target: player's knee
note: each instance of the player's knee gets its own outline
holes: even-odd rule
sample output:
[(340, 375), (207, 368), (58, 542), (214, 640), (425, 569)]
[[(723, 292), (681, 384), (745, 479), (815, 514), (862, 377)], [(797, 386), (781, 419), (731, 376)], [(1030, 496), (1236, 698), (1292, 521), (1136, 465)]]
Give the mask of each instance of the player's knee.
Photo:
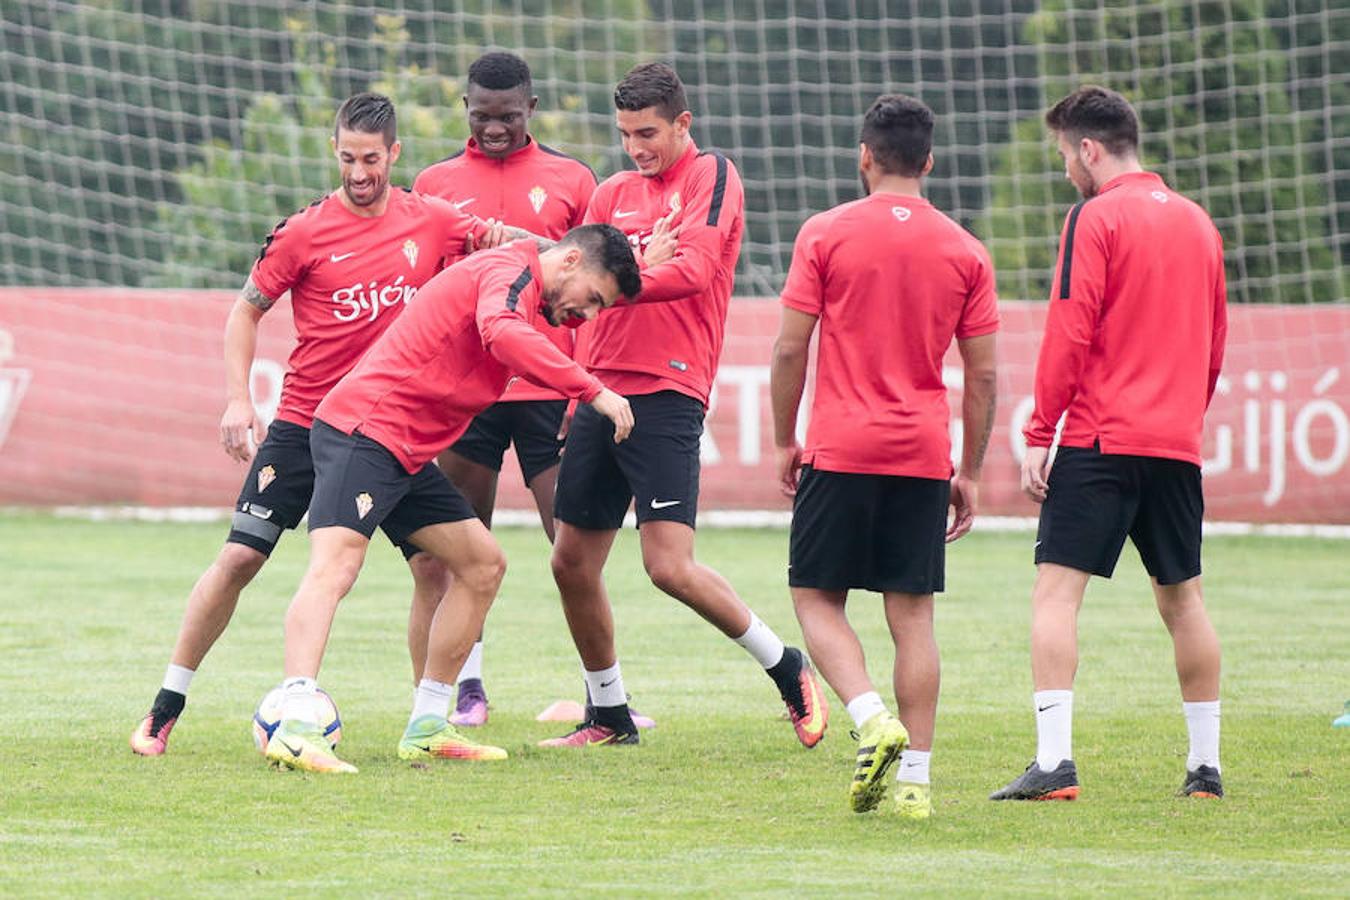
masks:
[(462, 581), (467, 589), (477, 595), (495, 596), (505, 575), (507, 563), (504, 553), (496, 546), (489, 550), (485, 550), (460, 572), (456, 572), (456, 577)]
[(437, 598), (444, 594), (450, 583), (450, 573), (446, 566), (429, 553), (419, 552), (407, 560), (414, 580), (416, 596), (433, 596)]
[(588, 575), (588, 567), (585, 555), (576, 551), (564, 544), (555, 544), (550, 559), (551, 569), (556, 583), (562, 586), (572, 585), (587, 579)]
[(690, 566), (687, 560), (666, 556), (644, 558), (645, 569), (654, 586), (668, 594), (681, 596), (688, 581)]
[(215, 563), (230, 581), (241, 586), (245, 585), (254, 578), (266, 562), (268, 557), (253, 547), (228, 541), (222, 548)]

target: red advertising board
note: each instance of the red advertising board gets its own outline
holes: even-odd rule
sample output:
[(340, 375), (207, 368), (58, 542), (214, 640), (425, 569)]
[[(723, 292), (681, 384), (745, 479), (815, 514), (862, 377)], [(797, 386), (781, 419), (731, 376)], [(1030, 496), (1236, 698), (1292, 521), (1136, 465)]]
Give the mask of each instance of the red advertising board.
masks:
[[(0, 504), (49, 505), (129, 504), (159, 506), (229, 506), (245, 470), (219, 449), (217, 424), (224, 402), (220, 336), (233, 293), (209, 292), (0, 288)], [(1230, 307), (1230, 339), (1223, 378), (1207, 419), (1205, 454), (1207, 517), (1213, 520), (1350, 523), (1350, 306)], [(770, 301), (741, 299), (731, 305), (726, 345), (704, 437), (701, 509), (787, 509), (774, 480), (768, 384), (770, 352), (778, 321), (778, 306)], [(1004, 302), (1000, 344), (999, 409), (982, 492), (982, 512), (999, 515), (1033, 515), (1035, 507), (1017, 491), (1021, 426), (1031, 408), (1032, 379), (1045, 308), (1041, 303)], [(266, 418), (274, 410), (293, 334), (285, 301), (265, 318), (253, 376), (255, 399)], [(499, 508), (525, 509), (531, 505), (513, 460), (508, 460), (501, 480)], [(960, 361), (953, 351), (944, 373), (959, 411)], [(959, 420), (952, 425), (959, 448)]]

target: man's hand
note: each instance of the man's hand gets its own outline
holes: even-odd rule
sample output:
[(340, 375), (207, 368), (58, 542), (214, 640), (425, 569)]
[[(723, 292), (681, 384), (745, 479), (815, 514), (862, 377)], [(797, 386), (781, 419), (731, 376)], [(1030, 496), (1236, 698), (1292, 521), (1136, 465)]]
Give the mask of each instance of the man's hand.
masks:
[(249, 443), (250, 432), (255, 446), (261, 443), (265, 434), (265, 429), (252, 404), (246, 400), (232, 400), (228, 404), (220, 423), (221, 441), (226, 453), (233, 458), (242, 462), (250, 462), (254, 452)]
[(605, 387), (590, 404), (599, 413), (612, 421), (615, 427), (614, 443), (619, 443), (626, 439), (634, 426), (634, 418), (628, 399)]
[(1047, 480), (1050, 468), (1049, 447), (1037, 447), (1027, 446), (1023, 460), (1021, 471), (1021, 488), (1035, 502), (1042, 503), (1047, 496), (1048, 486)]
[(485, 220), (487, 231), (481, 240), (476, 240), (471, 232), (465, 239), (465, 251), (467, 255), (479, 250), (492, 249), (507, 241), (505, 224), (493, 218)]
[(575, 399), (567, 404), (562, 417), (556, 439), (561, 442), (565, 441), (570, 429), (575, 413), (577, 402)]
[(651, 267), (667, 261), (674, 257), (678, 244), (677, 240), (680, 229), (673, 221), (678, 212), (674, 211), (654, 222), (651, 238), (642, 251), (642, 266)]
[(945, 541), (950, 543), (967, 534), (972, 528), (978, 506), (978, 484), (976, 480), (958, 473), (951, 481), (951, 504), (954, 510), (954, 515), (945, 535)]
[(798, 486), (802, 447), (794, 440), (789, 446), (775, 448), (776, 467), (780, 484), (780, 489), (785, 496), (790, 498), (795, 496)]

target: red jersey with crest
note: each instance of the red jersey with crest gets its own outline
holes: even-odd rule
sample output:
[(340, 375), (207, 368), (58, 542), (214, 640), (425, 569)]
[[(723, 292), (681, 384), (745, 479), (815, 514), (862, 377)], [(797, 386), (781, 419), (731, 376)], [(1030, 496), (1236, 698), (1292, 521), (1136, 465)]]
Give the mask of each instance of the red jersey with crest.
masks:
[(1067, 412), (1060, 440), (1061, 445), (1086, 448), (1098, 444), (1102, 453), (1170, 458), (1199, 464), (1204, 415), (1222, 366), (1227, 327), (1225, 275), (1221, 237), (1202, 207), (1169, 189), (1154, 172), (1124, 173), (1105, 184), (1096, 196), (1075, 206), (1066, 218), (1035, 378), (1035, 408), (1024, 429), (1027, 445), (1049, 447), (1061, 415)]
[(391, 187), (385, 212), (377, 217), (360, 217), (348, 210), (336, 192), (280, 222), (266, 240), (249, 276), (255, 287), (273, 301), (289, 291), (298, 341), (290, 356), (276, 418), (309, 428), (316, 408), (327, 393), (395, 319), (423, 285), (442, 268), (444, 258), (453, 253), (462, 253), (465, 240), (471, 233), (477, 240), (487, 234), (483, 222), (440, 200)]
[[(583, 162), (537, 142), (531, 136), (525, 146), (501, 159), (484, 154), (471, 137), (462, 151), (423, 170), (414, 181), (414, 190), (434, 195), (479, 218), (492, 218), (550, 239), (557, 239), (582, 222), (597, 181), (593, 171)], [(501, 399), (507, 401), (560, 399), (561, 394), (517, 378)], [(574, 340), (573, 329), (551, 326), (541, 318), (538, 326), (564, 353), (573, 354)]]
[(602, 384), (551, 343), (534, 325), (542, 316), (543, 293), (538, 249), (534, 241), (524, 240), (472, 255), (442, 272), (422, 287), (417, 300), (321, 402), (315, 417), (348, 434), (357, 429), (389, 450), (409, 473), (415, 473), (461, 436), (475, 416), (497, 401), (512, 375), (517, 373), (587, 403), (600, 393)]
[(943, 357), (953, 341), (992, 333), (999, 327), (994, 272), (989, 255), (979, 241), (921, 197), (876, 193), (810, 217), (798, 233), (789, 274), (780, 299), (784, 306), (818, 317), (820, 329), (816, 378), (803, 462), (827, 471), (947, 479), (952, 476), (948, 393), (942, 377)]
[(719, 152), (700, 153), (691, 139), (687, 150), (673, 166), (659, 176), (645, 177), (635, 171), (620, 172), (600, 183), (592, 197), (585, 221), (609, 223), (625, 233), (636, 248), (650, 240), (653, 223), (673, 210), (678, 210), (678, 248), (672, 260), (642, 271), (642, 289), (633, 306), (608, 310), (580, 330), (578, 357), (612, 389), (627, 396), (673, 390), (694, 397), (706, 405), (716, 375), (743, 227), (743, 191), (737, 168)]

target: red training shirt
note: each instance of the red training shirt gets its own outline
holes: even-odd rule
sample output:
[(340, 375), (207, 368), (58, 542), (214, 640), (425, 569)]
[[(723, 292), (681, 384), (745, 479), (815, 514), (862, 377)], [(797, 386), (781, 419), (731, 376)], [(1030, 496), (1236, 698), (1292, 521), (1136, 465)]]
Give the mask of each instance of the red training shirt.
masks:
[(423, 285), (442, 268), (442, 259), (451, 253), (462, 253), (466, 236), (482, 237), (487, 233), (482, 221), (438, 200), (391, 187), (385, 213), (375, 218), (357, 216), (345, 207), (336, 191), (279, 223), (266, 240), (249, 276), (263, 296), (276, 300), (290, 290), (292, 313), (298, 341), (289, 358), (276, 418), (309, 428), (318, 403), (394, 320)]
[(348, 434), (357, 429), (389, 450), (409, 473), (415, 473), (459, 437), (477, 415), (497, 400), (515, 372), (587, 402), (599, 394), (603, 385), (555, 347), (533, 324), (543, 315), (539, 252), (533, 240), (522, 240), (473, 255), (438, 274), (421, 289), (417, 300), (320, 404), (315, 417)]
[[(597, 177), (585, 163), (529, 138), (525, 146), (499, 160), (482, 152), (473, 138), (468, 139), (465, 149), (423, 170), (414, 181), (414, 190), (440, 197), (463, 211), (484, 219), (492, 218), (556, 241), (572, 228), (582, 224)], [(556, 400), (562, 397), (556, 390), (531, 384), (523, 379), (514, 379), (501, 401)], [(573, 356), (574, 338), (573, 329), (551, 326), (541, 317), (536, 325), (568, 356)]]
[(1098, 442), (1102, 453), (1173, 458), (1199, 465), (1203, 418), (1222, 364), (1227, 327), (1222, 239), (1202, 207), (1169, 189), (1157, 174), (1141, 172), (1121, 175), (1108, 182), (1094, 198), (1075, 205), (1066, 219), (1035, 380), (1035, 409), (1024, 430), (1028, 446), (1050, 446), (1060, 416), (1068, 410), (1060, 444), (1083, 448)]
[(819, 318), (820, 331), (815, 390), (802, 462), (821, 470), (944, 479), (953, 477), (947, 392), (942, 377), (943, 358), (954, 337), (964, 339), (996, 332), (999, 323), (993, 266), (983, 244), (922, 198), (891, 193), (876, 193), (810, 217), (800, 230), (781, 301), (784, 306)]
[(716, 375), (743, 228), (743, 189), (735, 166), (719, 152), (699, 153), (692, 139), (686, 153), (662, 175), (648, 178), (633, 170), (615, 174), (600, 184), (592, 197), (585, 221), (608, 223), (623, 231), (636, 248), (650, 240), (653, 223), (674, 209), (680, 209), (678, 247), (674, 259), (643, 271), (637, 306), (607, 311), (581, 329), (577, 356), (612, 389), (628, 396), (672, 390), (694, 397), (706, 405)]

